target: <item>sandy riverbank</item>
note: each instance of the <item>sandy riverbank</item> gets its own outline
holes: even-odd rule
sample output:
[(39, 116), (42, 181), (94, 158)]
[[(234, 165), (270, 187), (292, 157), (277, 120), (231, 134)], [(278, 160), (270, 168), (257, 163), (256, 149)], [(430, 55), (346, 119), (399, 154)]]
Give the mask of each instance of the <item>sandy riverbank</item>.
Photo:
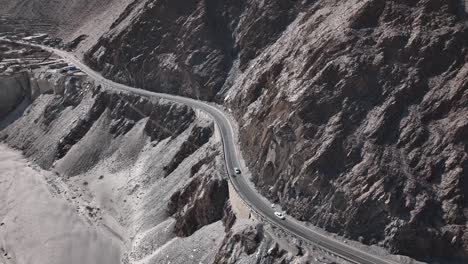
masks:
[(4, 145), (0, 144), (0, 205), (0, 252), (0, 263), (62, 264), (79, 264), (83, 263), (92, 264), (111, 264), (120, 263), (121, 253), (119, 242), (105, 234), (96, 226), (91, 223), (81, 215), (68, 203), (58, 195), (54, 194), (47, 186), (45, 178), (48, 172), (33, 167), (19, 152)]

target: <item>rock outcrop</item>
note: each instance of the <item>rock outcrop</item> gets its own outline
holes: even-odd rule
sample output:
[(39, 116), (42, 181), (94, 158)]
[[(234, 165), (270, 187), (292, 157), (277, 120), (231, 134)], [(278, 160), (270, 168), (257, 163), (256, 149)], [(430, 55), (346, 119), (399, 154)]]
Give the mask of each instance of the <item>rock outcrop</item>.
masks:
[(467, 173), (467, 64), (468, 30), (465, 13), (460, 1), (425, 0), (415, 1), (344, 1), (239, 1), (195, 1), (190, 3), (146, 1), (144, 8), (134, 11), (128, 10), (134, 19), (130, 27), (124, 27), (127, 18), (121, 18), (87, 55), (87, 62), (110, 78), (146, 89), (223, 102), (234, 111), (240, 124), (240, 136), (243, 153), (253, 172), (255, 182), (265, 196), (281, 204), (291, 215), (354, 239), (361, 238), (366, 243), (383, 245), (393, 252), (423, 258), (430, 256), (464, 256), (468, 254), (464, 179)]
[(292, 254), (283, 248), (277, 241), (282, 241), (283, 246), (287, 243), (285, 239), (274, 238), (270, 236), (269, 231), (266, 231), (264, 225), (258, 222), (246, 221), (241, 219), (232, 226), (225, 225), (228, 229), (225, 237), (213, 263), (220, 264), (249, 263), (266, 264), (284, 264), (288, 263), (297, 264), (311, 263), (315, 264), (322, 263), (342, 263), (343, 260), (324, 255), (311, 247), (307, 249), (301, 249), (295, 248), (295, 253)]
[[(255, 181), (265, 195), (282, 204), (291, 215), (357, 240), (361, 236), (365, 243), (383, 245), (393, 252), (425, 259), (437, 256), (444, 258), (465, 257), (468, 251), (465, 226), (467, 222), (463, 179), (467, 176), (468, 163), (466, 130), (467, 114), (467, 44), (468, 30), (465, 19), (460, 15), (455, 1), (414, 1), (410, 3), (394, 1), (369, 1), (356, 3), (347, 0), (331, 10), (324, 6), (318, 11), (312, 10), (293, 23), (277, 42), (256, 60), (234, 85), (233, 90), (238, 91), (229, 105), (237, 111), (241, 127), (240, 135), (246, 159), (254, 172)], [(342, 22), (334, 22), (339, 17)]]
[(132, 247), (124, 250), (123, 263), (134, 263), (144, 259), (146, 263), (159, 263), (169, 261), (166, 256), (170, 255), (173, 262), (182, 263), (195, 256), (192, 250), (179, 254), (169, 254), (170, 250), (192, 249), (200, 251), (196, 258), (211, 262), (223, 239), (224, 231), (221, 220), (228, 195), (226, 178), (221, 172), (225, 171), (219, 143), (213, 136), (214, 129), (213, 122), (187, 106), (156, 99), (152, 100), (135, 95), (101, 89), (87, 79), (77, 80), (72, 76), (67, 76), (58, 85), (63, 94), (40, 94), (36, 99), (16, 121), (0, 131), (0, 139), (12, 147), (22, 150), (26, 157), (45, 169), (55, 171), (54, 177), (48, 180), (52, 193), (61, 194), (93, 225), (105, 227), (104, 231)]
[(2, 119), (6, 116), (12, 111), (24, 100), (29, 100), (31, 96), (31, 92), (29, 84), (29, 75), (26, 73), (18, 73), (13, 75), (0, 76), (0, 119)]
[(150, 0), (140, 4), (129, 5), (121, 18), (114, 23), (110, 31), (100, 39), (98, 43), (86, 53), (85, 60), (96, 69), (101, 70), (106, 77), (141, 88), (154, 91), (179, 94), (205, 100), (213, 100), (218, 95), (224, 94), (228, 88), (225, 84), (230, 75), (230, 70), (239, 68), (244, 69), (252, 59), (259, 55), (264, 48), (275, 41), (301, 10), (311, 6), (310, 1), (297, 2), (291, 1), (270, 1), (266, 2), (225, 0), (221, 1), (201, 0), (188, 3), (183, 1), (160, 1)]
[[(286, 0), (259, 1), (201, 0), (190, 1), (142, 0), (128, 4), (110, 26), (108, 30), (85, 55), (86, 62), (109, 78), (145, 89), (182, 95), (221, 103), (231, 110), (239, 122), (241, 147), (258, 189), (273, 202), (278, 202), (294, 217), (357, 240), (386, 247), (393, 252), (423, 259), (439, 257), (446, 261), (455, 256), (467, 261), (468, 247), (466, 179), (468, 167), (467, 141), (468, 129), (468, 26), (465, 6), (459, 0), (345, 0), (290, 1)], [(131, 122), (116, 121), (114, 134), (132, 128)], [(152, 138), (160, 141), (168, 136), (159, 130)], [(187, 117), (179, 114), (171, 117)], [(173, 169), (171, 164), (165, 173)]]
[(193, 175), (189, 183), (181, 189), (177, 191), (172, 195), (168, 204), (168, 214), (172, 216), (176, 219), (174, 230), (177, 235), (184, 236), (190, 236), (197, 230), (202, 227), (222, 219), (224, 214), (224, 209), (229, 194), (228, 192), (227, 179), (212, 176), (217, 174), (216, 169), (222, 170), (222, 167), (217, 167), (213, 155), (209, 161)]
[(255, 226), (247, 226), (238, 232), (231, 231), (225, 238), (223, 246), (218, 254), (218, 258), (216, 259), (216, 263), (236, 263), (236, 257), (231, 254), (237, 254), (239, 255), (243, 253), (250, 255), (254, 253), (258, 248), (263, 238), (263, 226), (259, 224)]

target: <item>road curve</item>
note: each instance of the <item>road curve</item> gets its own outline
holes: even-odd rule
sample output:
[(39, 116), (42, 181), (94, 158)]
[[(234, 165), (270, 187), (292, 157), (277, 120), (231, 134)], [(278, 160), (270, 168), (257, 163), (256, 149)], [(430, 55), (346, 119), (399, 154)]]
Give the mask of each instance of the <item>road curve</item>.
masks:
[(252, 210), (259, 214), (269, 222), (274, 225), (298, 237), (314, 244), (353, 263), (372, 264), (397, 264), (394, 262), (353, 247), (342, 242), (310, 229), (296, 221), (291, 221), (288, 216), (285, 221), (280, 219), (274, 215), (274, 212), (257, 191), (250, 186), (243, 175), (234, 176), (234, 168), (241, 168), (239, 158), (241, 154), (237, 151), (235, 138), (231, 122), (222, 110), (208, 103), (189, 98), (173, 95), (152, 92), (123, 85), (104, 78), (98, 73), (88, 67), (71, 54), (67, 52), (40, 45), (27, 44), (40, 47), (58, 55), (70, 63), (75, 65), (99, 83), (104, 84), (117, 90), (125, 91), (149, 97), (157, 97), (184, 104), (201, 110), (209, 114), (213, 118), (219, 129), (222, 139), (227, 170), (231, 183), (242, 199)]

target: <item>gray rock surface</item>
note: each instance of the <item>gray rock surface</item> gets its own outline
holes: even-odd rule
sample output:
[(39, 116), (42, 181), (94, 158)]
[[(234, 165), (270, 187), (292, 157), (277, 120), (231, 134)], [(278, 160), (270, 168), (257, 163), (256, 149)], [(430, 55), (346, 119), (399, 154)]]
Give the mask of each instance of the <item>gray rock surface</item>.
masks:
[(3, 76), (0, 75), (0, 119), (2, 119), (6, 116), (12, 111), (24, 100), (30, 99), (31, 93), (29, 86), (29, 75), (26, 73), (16, 73), (18, 74)]
[(234, 111), (239, 122), (242, 148), (260, 190), (273, 201), (278, 202), (293, 216), (365, 243), (383, 245), (393, 252), (420, 258), (466, 256), (468, 251), (465, 226), (467, 222), (464, 180), (467, 174), (467, 68), (468, 26), (460, 1), (425, 0), (417, 1), (351, 1), (223, 1), (219, 2), (197, 1), (186, 4), (162, 1), (146, 1), (146, 7), (137, 12), (130, 27), (115, 27), (88, 52), (87, 61), (110, 78), (146, 89), (223, 102)]
[[(104, 91), (87, 80), (78, 82), (72, 77), (60, 82), (64, 95), (43, 94), (39, 96), (17, 120), (0, 132), (0, 138), (10, 146), (22, 150), (25, 156), (45, 169), (54, 171), (48, 182), (53, 194), (61, 196), (92, 225), (120, 241), (123, 254), (123, 263), (159, 263), (163, 262), (184, 263), (212, 262), (225, 233), (221, 221), (224, 206), (228, 196), (226, 179), (219, 173), (224, 171), (219, 142), (213, 136), (213, 121), (199, 115), (188, 107), (162, 100), (151, 100), (128, 94)], [(42, 255), (46, 259), (52, 256)]]
[(291, 25), (279, 41), (270, 47), (236, 82), (233, 89), (237, 91), (229, 104), (241, 122), (241, 138), (246, 159), (254, 170), (254, 180), (263, 193), (286, 208), (289, 214), (356, 240), (360, 237), (366, 243), (383, 245), (395, 253), (426, 259), (438, 256), (446, 259), (467, 254), (466, 225), (467, 220), (463, 179), (466, 178), (468, 161), (466, 132), (467, 112), (467, 27), (464, 18), (458, 15), (455, 1), (418, 1), (410, 4), (394, 1), (371, 1), (360, 3), (346, 1), (333, 8), (322, 7), (321, 12), (311, 11)]
[[(258, 189), (273, 202), (279, 203), (290, 214), (297, 218), (365, 243), (382, 245), (393, 252), (423, 259), (439, 257), (445, 261), (458, 257), (465, 261), (468, 254), (466, 179), (467, 175), (468, 97), (468, 30), (466, 13), (460, 0), (349, 0), (343, 1), (331, 0), (303, 1), (273, 0), (213, 1), (209, 0), (183, 1), (142, 0), (134, 2), (121, 9), (106, 33), (85, 54), (86, 62), (109, 78), (145, 89), (216, 101), (231, 109), (239, 123), (241, 147)], [(129, 118), (112, 118), (113, 135), (124, 133), (134, 126)], [(164, 131), (156, 131), (150, 136), (158, 141), (168, 137)], [(175, 114), (170, 118), (191, 116)]]

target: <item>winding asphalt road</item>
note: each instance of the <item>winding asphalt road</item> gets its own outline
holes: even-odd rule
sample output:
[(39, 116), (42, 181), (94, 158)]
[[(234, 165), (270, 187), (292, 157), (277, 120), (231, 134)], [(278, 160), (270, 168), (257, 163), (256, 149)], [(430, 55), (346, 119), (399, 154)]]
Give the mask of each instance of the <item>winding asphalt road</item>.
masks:
[(223, 143), (226, 166), (230, 181), (237, 192), (244, 202), (254, 211), (272, 224), (298, 237), (317, 245), (325, 250), (354, 263), (371, 264), (396, 264), (394, 262), (353, 247), (342, 242), (317, 232), (296, 221), (294, 221), (288, 216), (284, 221), (274, 215), (274, 212), (260, 194), (250, 186), (245, 178), (242, 174), (235, 176), (234, 168), (241, 168), (239, 160), (240, 154), (237, 150), (234, 134), (231, 122), (222, 110), (208, 103), (184, 97), (147, 91), (120, 84), (104, 78), (98, 73), (86, 66), (73, 55), (67, 52), (40, 45), (35, 45), (52, 52), (66, 60), (70, 63), (75, 65), (91, 77), (98, 83), (104, 84), (115, 89), (150, 97), (158, 97), (184, 104), (201, 110), (209, 114), (215, 121), (220, 131)]

